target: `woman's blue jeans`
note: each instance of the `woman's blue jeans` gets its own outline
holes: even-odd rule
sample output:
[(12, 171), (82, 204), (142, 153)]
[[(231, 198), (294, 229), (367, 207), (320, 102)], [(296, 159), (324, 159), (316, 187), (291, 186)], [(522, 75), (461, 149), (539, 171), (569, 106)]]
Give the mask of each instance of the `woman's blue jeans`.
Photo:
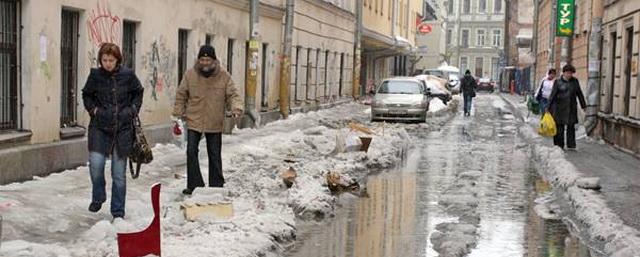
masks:
[[(125, 211), (126, 185), (126, 164), (127, 158), (118, 158), (116, 150), (114, 146), (111, 162), (112, 191), (111, 208), (110, 206), (111, 214), (115, 217), (124, 217)], [(97, 152), (89, 152), (89, 166), (92, 185), (92, 203), (102, 203), (106, 201), (105, 183), (105, 166), (107, 155)]]

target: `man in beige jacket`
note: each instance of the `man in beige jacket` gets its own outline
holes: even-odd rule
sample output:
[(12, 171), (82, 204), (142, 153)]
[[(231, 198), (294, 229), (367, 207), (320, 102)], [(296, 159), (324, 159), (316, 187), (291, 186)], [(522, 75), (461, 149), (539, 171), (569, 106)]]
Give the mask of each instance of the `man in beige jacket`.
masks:
[(223, 69), (218, 61), (213, 47), (205, 45), (200, 48), (197, 62), (194, 67), (186, 72), (177, 91), (174, 109), (172, 114), (175, 118), (185, 120), (187, 129), (187, 187), (183, 190), (183, 194), (190, 195), (196, 187), (205, 187), (200, 168), (198, 156), (199, 150), (198, 146), (203, 134), (205, 134), (209, 164), (209, 187), (223, 187), (224, 179), (222, 171), (221, 150), (221, 137), (226, 106), (231, 111), (234, 117), (242, 115), (243, 102), (228, 72)]

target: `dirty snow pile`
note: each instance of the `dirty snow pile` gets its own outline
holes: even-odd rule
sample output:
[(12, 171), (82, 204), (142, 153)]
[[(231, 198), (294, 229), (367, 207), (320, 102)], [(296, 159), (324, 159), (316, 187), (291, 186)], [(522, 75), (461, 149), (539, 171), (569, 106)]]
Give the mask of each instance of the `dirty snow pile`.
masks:
[[(27, 182), (0, 186), (0, 196), (14, 200), (20, 203), (0, 211), (4, 219), (4, 240), (0, 246), (0, 257), (36, 256), (40, 257), (53, 256), (118, 256), (116, 232), (130, 232), (144, 229), (153, 217), (149, 196), (150, 186), (157, 182), (162, 183), (161, 204), (162, 256), (220, 256), (231, 257), (254, 256), (276, 256), (296, 237), (296, 217), (303, 219), (321, 219), (332, 215), (337, 198), (328, 191), (324, 174), (330, 171), (336, 171), (360, 180), (370, 172), (390, 168), (399, 162), (401, 153), (411, 139), (401, 125), (387, 124), (370, 124), (365, 105), (347, 104), (336, 108), (305, 114), (292, 115), (290, 119), (275, 122), (258, 129), (236, 130), (233, 135), (223, 137), (223, 166), (228, 194), (226, 198), (234, 205), (232, 218), (223, 219), (210, 216), (203, 216), (192, 221), (186, 220), (180, 204), (190, 198), (180, 194), (185, 185), (185, 150), (174, 145), (158, 145), (154, 147), (155, 162), (144, 166), (139, 179), (127, 181), (127, 219), (111, 221), (108, 201), (97, 215), (86, 210), (90, 200), (90, 184), (87, 166)], [(336, 142), (354, 137), (357, 133), (344, 128), (353, 121), (363, 124), (376, 132), (368, 152), (356, 151), (336, 152)], [(290, 166), (297, 172), (296, 182), (288, 190), (279, 174)], [(200, 162), (203, 178), (207, 182), (208, 166), (205, 145), (203, 141), (200, 148)], [(110, 199), (110, 168), (107, 164), (107, 194)], [(208, 190), (196, 190), (191, 198), (209, 199), (199, 194)]]

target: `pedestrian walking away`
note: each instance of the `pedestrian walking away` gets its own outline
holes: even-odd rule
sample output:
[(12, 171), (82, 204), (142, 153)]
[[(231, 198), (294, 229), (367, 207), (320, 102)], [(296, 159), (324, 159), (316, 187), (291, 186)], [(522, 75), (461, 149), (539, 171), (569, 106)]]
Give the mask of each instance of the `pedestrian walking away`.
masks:
[(554, 145), (558, 146), (564, 149), (565, 145), (565, 131), (566, 133), (566, 145), (569, 150), (575, 150), (576, 146), (575, 130), (575, 126), (578, 122), (577, 111), (577, 102), (578, 100), (583, 110), (586, 108), (586, 102), (580, 87), (578, 79), (574, 78), (575, 69), (572, 65), (568, 64), (562, 68), (562, 75), (559, 79), (555, 80), (549, 99), (549, 106), (547, 108), (553, 116), (557, 127), (557, 133), (554, 137)]
[(476, 91), (477, 85), (475, 78), (470, 74), (472, 73), (468, 70), (466, 70), (465, 74), (461, 82), (461, 90), (463, 94), (464, 104), (464, 115), (466, 116), (470, 116), (470, 115), (472, 104), (473, 97), (477, 96), (476, 95)]
[(92, 199), (88, 209), (92, 212), (98, 212), (106, 199), (104, 172), (106, 160), (110, 156), (111, 162), (112, 191), (111, 200), (111, 213), (114, 218), (123, 218), (125, 214), (126, 184), (126, 165), (127, 157), (131, 152), (134, 140), (133, 118), (137, 115), (142, 105), (143, 93), (143, 88), (139, 80), (131, 69), (122, 66), (123, 57), (118, 46), (111, 43), (103, 43), (98, 53), (99, 68), (91, 69), (86, 83), (82, 91), (83, 102), (86, 110), (91, 117), (88, 132), (89, 167), (92, 186)]
[(556, 77), (556, 69), (552, 69), (554, 68), (548, 70), (547, 76), (541, 80), (534, 96), (534, 97), (539, 104), (540, 112), (543, 115), (545, 110), (549, 103), (549, 99), (551, 94)]
[(180, 119), (186, 122), (187, 132), (187, 185), (182, 194), (190, 195), (196, 187), (205, 187), (201, 172), (198, 157), (200, 140), (204, 136), (206, 140), (206, 145), (209, 163), (209, 172), (208, 177), (210, 187), (223, 187), (225, 181), (223, 176), (221, 155), (223, 122), (225, 114), (225, 106), (230, 109), (234, 117), (239, 117), (243, 112), (243, 102), (235, 86), (229, 73), (223, 69), (216, 56), (215, 49), (211, 46), (205, 45), (200, 48), (197, 61), (193, 68), (188, 70), (183, 78), (177, 91), (174, 109), (172, 115), (175, 122)]

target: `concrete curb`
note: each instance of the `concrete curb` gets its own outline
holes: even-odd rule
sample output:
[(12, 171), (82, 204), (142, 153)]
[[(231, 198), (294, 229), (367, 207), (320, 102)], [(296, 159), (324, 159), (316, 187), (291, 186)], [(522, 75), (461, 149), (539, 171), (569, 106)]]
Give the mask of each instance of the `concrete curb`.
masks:
[[(554, 190), (568, 200), (572, 214), (586, 229), (590, 241), (604, 245), (601, 254), (618, 257), (627, 256), (640, 256), (640, 231), (626, 225), (612, 209), (608, 207), (604, 198), (596, 191), (579, 188), (576, 184), (576, 180), (587, 177), (564, 157), (564, 152), (556, 147), (545, 146), (541, 142), (542, 137), (535, 133), (530, 125), (526, 123), (520, 126), (520, 131), (524, 138), (531, 143), (533, 156), (539, 173), (554, 185)], [(524, 121), (524, 115), (512, 101), (500, 95), (515, 115)]]

